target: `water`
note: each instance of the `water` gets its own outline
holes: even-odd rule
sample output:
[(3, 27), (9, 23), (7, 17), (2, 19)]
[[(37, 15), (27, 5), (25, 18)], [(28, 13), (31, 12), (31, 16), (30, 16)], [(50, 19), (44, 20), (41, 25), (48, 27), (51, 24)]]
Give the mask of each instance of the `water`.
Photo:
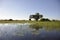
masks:
[(55, 31), (57, 30), (48, 31), (44, 29), (46, 28), (42, 28), (38, 30), (34, 29), (29, 27), (29, 24), (24, 23), (26, 24), (18, 24), (20, 23), (15, 24), (11, 23), (13, 24), (0, 24), (0, 40), (60, 40), (60, 31)]

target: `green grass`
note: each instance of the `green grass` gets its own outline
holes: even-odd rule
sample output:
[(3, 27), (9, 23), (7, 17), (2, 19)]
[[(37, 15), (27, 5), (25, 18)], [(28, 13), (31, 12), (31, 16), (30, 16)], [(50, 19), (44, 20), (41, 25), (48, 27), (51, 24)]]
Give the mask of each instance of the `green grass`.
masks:
[(22, 20), (15, 20), (11, 21), (5, 20), (0, 20), (0, 23), (29, 23), (34, 26), (31, 26), (36, 28), (40, 27), (44, 27), (43, 26), (47, 29), (60, 29), (60, 21), (34, 21)]
[(24, 20), (15, 20), (11, 21), (5, 20), (0, 20), (0, 23), (26, 23), (26, 21)]
[[(43, 22), (39, 21), (41, 22), (35, 22), (31, 24), (33, 28), (42, 27), (45, 27), (48, 31), (48, 29), (51, 30), (49, 29), (54, 30), (52, 29), (60, 30), (60, 21), (58, 21), (52, 22), (54, 21), (49, 22), (45, 21), (47, 22)], [(33, 27), (33, 26), (34, 26), (35, 27)]]

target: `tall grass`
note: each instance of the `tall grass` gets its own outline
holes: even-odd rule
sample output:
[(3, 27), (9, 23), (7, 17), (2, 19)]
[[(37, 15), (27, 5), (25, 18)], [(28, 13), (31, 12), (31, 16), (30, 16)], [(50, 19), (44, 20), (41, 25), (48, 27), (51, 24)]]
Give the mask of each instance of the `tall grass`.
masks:
[(43, 22), (39, 21), (41, 22), (32, 22), (32, 24), (31, 24), (33, 28), (42, 27), (44, 27), (49, 30), (51, 29), (52, 31), (54, 29), (59, 30), (60, 28), (60, 22), (56, 21), (57, 22), (50, 21), (52, 22), (46, 22), (48, 21)]
[(42, 26), (43, 28), (43, 26), (48, 29), (60, 29), (60, 21), (34, 21), (22, 20), (15, 20), (11, 21), (5, 20), (0, 20), (0, 23), (29, 23), (34, 26), (31, 27), (36, 27), (37, 28)]

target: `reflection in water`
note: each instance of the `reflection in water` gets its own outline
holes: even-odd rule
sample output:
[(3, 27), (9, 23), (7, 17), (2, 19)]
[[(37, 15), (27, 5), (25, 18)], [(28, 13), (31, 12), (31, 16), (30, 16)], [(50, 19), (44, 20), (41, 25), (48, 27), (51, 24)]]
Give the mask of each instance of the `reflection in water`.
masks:
[(19, 24), (0, 24), (0, 40), (56, 40), (60, 39), (60, 31), (57, 31), (55, 30), (47, 32), (44, 27), (39, 28), (38, 30), (34, 28), (28, 26), (30, 25), (25, 23), (26, 24), (21, 24), (17, 23)]
[(28, 27), (38, 30), (43, 28), (43, 26), (41, 26), (37, 23), (35, 24), (28, 25), (30, 26)]
[(35, 35), (39, 35), (40, 34), (39, 31), (36, 30), (31, 32), (33, 33), (31, 34)]
[(39, 32), (40, 30), (38, 29), (43, 29), (43, 27), (35, 24), (31, 25), (28, 26), (31, 28), (35, 30), (32, 30), (32, 34), (35, 35), (39, 35), (40, 33)]

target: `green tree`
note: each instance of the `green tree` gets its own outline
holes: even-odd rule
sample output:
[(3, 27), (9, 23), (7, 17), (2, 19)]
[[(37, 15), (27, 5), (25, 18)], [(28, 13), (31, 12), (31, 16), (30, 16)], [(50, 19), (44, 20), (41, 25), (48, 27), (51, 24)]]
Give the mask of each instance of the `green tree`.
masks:
[(47, 18), (43, 18), (39, 21), (49, 21), (51, 20)]
[(38, 13), (34, 14), (36, 15), (30, 15), (29, 19), (30, 21), (32, 17), (33, 18), (37, 21), (39, 21), (37, 20), (43, 17), (44, 16)]
[(13, 21), (13, 19), (9, 19), (9, 21)]

